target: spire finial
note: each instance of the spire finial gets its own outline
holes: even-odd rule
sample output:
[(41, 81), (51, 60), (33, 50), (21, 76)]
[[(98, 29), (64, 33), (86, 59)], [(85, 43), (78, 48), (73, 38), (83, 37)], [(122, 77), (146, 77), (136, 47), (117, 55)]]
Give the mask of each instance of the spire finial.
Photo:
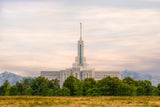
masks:
[(82, 40), (82, 23), (80, 21), (80, 40)]

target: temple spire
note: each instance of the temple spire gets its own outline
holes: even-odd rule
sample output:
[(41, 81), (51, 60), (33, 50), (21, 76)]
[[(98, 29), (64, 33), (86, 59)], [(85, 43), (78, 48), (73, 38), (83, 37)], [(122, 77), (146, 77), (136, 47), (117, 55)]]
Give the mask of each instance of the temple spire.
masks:
[(82, 41), (82, 23), (80, 23), (80, 41)]

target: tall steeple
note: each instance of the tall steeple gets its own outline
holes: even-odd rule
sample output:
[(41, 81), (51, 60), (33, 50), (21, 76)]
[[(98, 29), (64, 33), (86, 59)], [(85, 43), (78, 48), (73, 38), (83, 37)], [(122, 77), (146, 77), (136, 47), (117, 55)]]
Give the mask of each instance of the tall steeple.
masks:
[(76, 69), (82, 69), (80, 70), (84, 69), (88, 69), (88, 64), (86, 62), (86, 58), (84, 56), (84, 42), (82, 38), (82, 23), (80, 23), (80, 40), (78, 40), (77, 49), (77, 57), (75, 59), (75, 63), (73, 63), (73, 68)]
[(82, 23), (80, 23), (80, 39), (78, 43), (78, 53), (79, 61), (79, 65), (82, 66), (83, 64), (84, 50), (84, 43), (82, 39)]
[(82, 41), (82, 23), (80, 23), (80, 41)]

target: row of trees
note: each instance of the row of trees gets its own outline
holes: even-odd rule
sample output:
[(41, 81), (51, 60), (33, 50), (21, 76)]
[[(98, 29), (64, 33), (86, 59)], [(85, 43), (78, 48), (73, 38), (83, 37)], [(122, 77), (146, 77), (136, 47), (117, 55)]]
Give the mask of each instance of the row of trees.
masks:
[(157, 86), (159, 87), (152, 86), (151, 82), (147, 80), (143, 81), (138, 80), (138, 81), (131, 79), (133, 78), (128, 77), (122, 80), (116, 77), (112, 77), (108, 76), (108, 77), (101, 79), (103, 80), (96, 81), (92, 78), (87, 78), (82, 81), (72, 76), (69, 76), (65, 81), (62, 88), (60, 88), (59, 82), (57, 79), (51, 80), (49, 80), (43, 77), (31, 78), (24, 78), (21, 82), (17, 82), (16, 85), (10, 86), (9, 82), (6, 80), (4, 84), (0, 87), (0, 94), (1, 96), (24, 95), (33, 95), (52, 96), (142, 96), (146, 95), (147, 96), (152, 95), (156, 96), (160, 95), (160, 85)]

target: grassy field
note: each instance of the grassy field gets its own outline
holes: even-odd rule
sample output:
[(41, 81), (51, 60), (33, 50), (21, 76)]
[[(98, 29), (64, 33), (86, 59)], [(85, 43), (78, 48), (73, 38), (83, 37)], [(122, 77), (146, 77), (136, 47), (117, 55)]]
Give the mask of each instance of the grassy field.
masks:
[(109, 107), (135, 107), (139, 106), (154, 107), (160, 107), (160, 97), (147, 96), (141, 97), (111, 97), (113, 96), (105, 97), (49, 97), (31, 96), (12, 96), (14, 97), (8, 96), (9, 97), (5, 96), (4, 97), (0, 97), (0, 107), (41, 107), (39, 106), (46, 107)]

